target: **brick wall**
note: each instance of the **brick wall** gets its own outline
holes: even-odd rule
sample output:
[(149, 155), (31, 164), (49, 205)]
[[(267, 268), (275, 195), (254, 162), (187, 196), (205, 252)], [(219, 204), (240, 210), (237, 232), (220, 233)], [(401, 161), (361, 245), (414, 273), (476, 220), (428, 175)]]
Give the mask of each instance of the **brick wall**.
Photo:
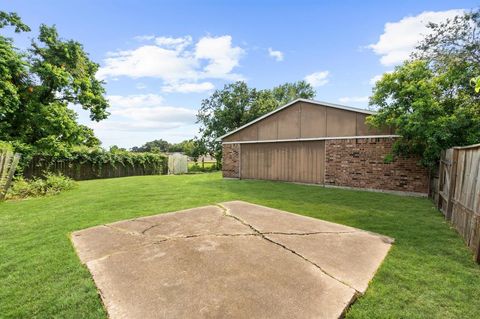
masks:
[(223, 177), (235, 178), (239, 178), (240, 151), (240, 144), (222, 144), (222, 169)]
[(326, 149), (326, 159), (325, 184), (330, 185), (400, 191), (409, 192), (428, 193), (428, 171), (418, 163), (418, 159), (414, 158), (395, 157), (392, 163), (385, 163), (384, 159), (386, 155), (391, 154), (392, 146), (394, 142), (394, 138), (364, 138), (360, 139), (327, 140), (325, 145)]

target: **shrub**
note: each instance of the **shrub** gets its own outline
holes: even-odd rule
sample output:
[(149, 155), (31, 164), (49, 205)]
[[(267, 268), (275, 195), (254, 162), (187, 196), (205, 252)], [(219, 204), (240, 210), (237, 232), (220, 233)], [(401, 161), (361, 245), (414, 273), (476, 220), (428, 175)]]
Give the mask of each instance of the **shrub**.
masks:
[(8, 192), (6, 198), (9, 199), (16, 199), (34, 197), (52, 195), (54, 195), (66, 190), (70, 190), (76, 186), (76, 182), (71, 179), (60, 174), (47, 173), (44, 178), (35, 178), (31, 180), (26, 180), (22, 177), (17, 177)]
[(188, 166), (188, 171), (193, 173), (194, 172), (211, 172), (218, 171), (218, 169), (215, 163), (205, 163), (203, 166), (203, 167), (198, 163), (193, 163)]

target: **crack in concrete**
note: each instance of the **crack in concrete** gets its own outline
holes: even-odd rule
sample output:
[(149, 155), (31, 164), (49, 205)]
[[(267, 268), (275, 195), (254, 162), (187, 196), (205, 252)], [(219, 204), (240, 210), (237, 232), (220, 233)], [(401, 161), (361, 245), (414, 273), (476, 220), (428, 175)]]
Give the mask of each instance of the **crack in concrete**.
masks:
[(154, 228), (160, 225), (159, 222), (158, 224), (154, 224), (145, 229), (140, 233), (144, 235), (145, 235), (145, 233), (153, 228)]
[(264, 239), (290, 252), (319, 269), (322, 273), (346, 286), (350, 288), (354, 291), (354, 301), (358, 295), (363, 295), (359, 291), (347, 283), (337, 278), (323, 269), (322, 267), (294, 250), (265, 236), (265, 234), (256, 229), (256, 228), (237, 216), (232, 215), (229, 211), (229, 209), (224, 206), (220, 204), (216, 205), (223, 210), (225, 216), (230, 217), (238, 221), (244, 225), (247, 226)]
[(114, 226), (110, 224), (106, 224), (102, 225), (104, 226), (111, 229), (125, 234), (143, 238), (144, 236), (144, 234), (138, 232), (126, 230), (126, 229)]
[(261, 234), (268, 235), (286, 235), (299, 236), (303, 236), (319, 234), (343, 234), (358, 233), (361, 231), (326, 231), (306, 232), (276, 232), (272, 231), (274, 232), (260, 232)]
[[(356, 231), (327, 231), (305, 232), (262, 232), (242, 219), (230, 213), (228, 208), (227, 208), (221, 204), (216, 204), (222, 211), (223, 215), (227, 217), (232, 218), (251, 229), (253, 233), (239, 233), (229, 234), (225, 233), (219, 234), (200, 234), (171, 236), (159, 236), (160, 239), (156, 241), (138, 244), (139, 248), (154, 244), (159, 244), (163, 242), (171, 240), (208, 237), (225, 237), (248, 236), (258, 236), (290, 252), (316, 267), (316, 268), (329, 277), (337, 281), (354, 290), (354, 300), (358, 295), (362, 295), (362, 293), (347, 283), (337, 278), (322, 268), (322, 267), (296, 251), (266, 236), (269, 235), (307, 236), (309, 235), (324, 234), (345, 234), (362, 232), (360, 230)], [(146, 238), (153, 238), (147, 235), (146, 233), (153, 228), (161, 225), (161, 223), (156, 223), (140, 232), (130, 231), (110, 225), (106, 224), (104, 226), (117, 231), (130, 235)], [(126, 251), (123, 250), (100, 257), (94, 260), (100, 260), (118, 253), (123, 253)]]
[[(227, 237), (232, 236), (230, 237), (237, 236), (259, 236), (255, 233), (220, 233), (218, 234), (201, 234), (183, 235), (169, 236), (163, 235), (159, 235), (157, 238), (161, 238), (162, 242), (166, 240), (185, 239), (191, 238), (206, 237)], [(146, 229), (140, 232), (131, 231), (118, 227), (107, 224), (102, 225), (111, 229), (125, 234), (143, 238), (156, 238), (156, 237), (149, 236), (145, 233), (153, 227), (153, 226)], [(158, 226), (160, 225), (153, 225)]]
[[(320, 234), (347, 234), (363, 232), (378, 236), (378, 234), (363, 230), (341, 231), (323, 231), (301, 232), (282, 232), (276, 231), (262, 232), (241, 218), (232, 214), (230, 209), (220, 204), (216, 204), (221, 210), (223, 216), (229, 218), (233, 219), (250, 229), (252, 233), (229, 233), (207, 234), (176, 235), (172, 236), (164, 236), (160, 235), (157, 237), (148, 235), (147, 232), (163, 223), (159, 222), (152, 223), (146, 220), (132, 219), (131, 221), (144, 223), (148, 227), (140, 231), (129, 230), (124, 228), (109, 224), (102, 225), (114, 231), (144, 239), (137, 244), (127, 245), (122, 249), (88, 261), (83, 263), (89, 268), (91, 264), (108, 258), (112, 256), (142, 249), (146, 247), (161, 244), (166, 241), (187, 239), (192, 238), (232, 237), (238, 237), (242, 236), (246, 237), (253, 236), (261, 237), (265, 240), (291, 253), (309, 263), (325, 275), (353, 290), (353, 294), (350, 300), (346, 303), (342, 313), (339, 318), (344, 318), (346, 314), (354, 302), (363, 294), (349, 284), (337, 278), (322, 268), (321, 266), (300, 253), (279, 242), (267, 236), (270, 235), (298, 236), (304, 236)], [(387, 236), (380, 236), (384, 242), (392, 244), (395, 240)], [(102, 290), (97, 289), (103, 304), (105, 299)]]

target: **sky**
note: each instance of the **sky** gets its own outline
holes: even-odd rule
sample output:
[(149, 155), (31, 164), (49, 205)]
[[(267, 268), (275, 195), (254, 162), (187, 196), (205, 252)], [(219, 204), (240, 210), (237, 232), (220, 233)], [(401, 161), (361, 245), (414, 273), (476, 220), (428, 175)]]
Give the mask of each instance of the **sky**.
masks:
[(83, 44), (91, 59), (101, 65), (96, 77), (104, 80), (111, 114), (108, 119), (97, 123), (89, 120), (88, 113), (77, 106), (71, 106), (79, 115), (79, 122), (93, 128), (105, 148), (113, 145), (128, 148), (156, 139), (178, 142), (199, 135), (195, 116), (203, 100), (209, 97), (215, 89), (221, 89), (226, 84), (239, 80), (246, 81), (249, 86), (261, 89), (274, 87), (283, 83), (305, 80), (315, 87), (317, 100), (363, 108), (368, 108), (368, 98), (376, 81), (383, 73), (391, 71), (408, 57), (418, 40), (428, 31), (424, 26), (429, 21), (438, 22), (478, 7), (478, 1), (422, 1), (418, 0), (388, 1), (232, 1), (106, 1), (0, 0), (0, 10), (17, 12), (26, 24), (32, 28), (32, 32), (16, 35), (7, 30), (1, 32), (14, 38), (16, 46), (24, 50), (36, 35), (40, 24), (56, 25), (61, 38), (76, 40)]

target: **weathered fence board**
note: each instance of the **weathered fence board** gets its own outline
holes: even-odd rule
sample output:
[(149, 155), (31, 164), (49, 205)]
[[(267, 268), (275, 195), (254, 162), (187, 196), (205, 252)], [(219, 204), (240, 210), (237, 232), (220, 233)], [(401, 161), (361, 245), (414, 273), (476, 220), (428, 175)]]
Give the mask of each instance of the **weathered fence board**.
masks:
[(52, 161), (41, 156), (35, 156), (30, 163), (24, 170), (23, 174), (25, 178), (29, 179), (43, 176), (45, 172), (58, 173), (76, 180), (83, 180), (133, 176), (166, 174), (167, 168), (167, 164), (165, 161), (164, 165), (154, 165), (150, 164), (140, 165), (133, 165), (129, 163), (122, 164), (118, 162), (114, 165), (110, 163), (105, 163), (99, 164), (90, 162), (71, 160), (64, 160)]
[(453, 226), (461, 235), (470, 249), (474, 252), (475, 260), (480, 263), (480, 144), (464, 147), (456, 147), (446, 150), (442, 155), (439, 167), (439, 171), (438, 188), (434, 198), (437, 206), (443, 213)]
[(3, 200), (12, 182), (15, 171), (20, 159), (20, 154), (15, 154), (11, 151), (7, 150), (0, 150), (0, 200)]

